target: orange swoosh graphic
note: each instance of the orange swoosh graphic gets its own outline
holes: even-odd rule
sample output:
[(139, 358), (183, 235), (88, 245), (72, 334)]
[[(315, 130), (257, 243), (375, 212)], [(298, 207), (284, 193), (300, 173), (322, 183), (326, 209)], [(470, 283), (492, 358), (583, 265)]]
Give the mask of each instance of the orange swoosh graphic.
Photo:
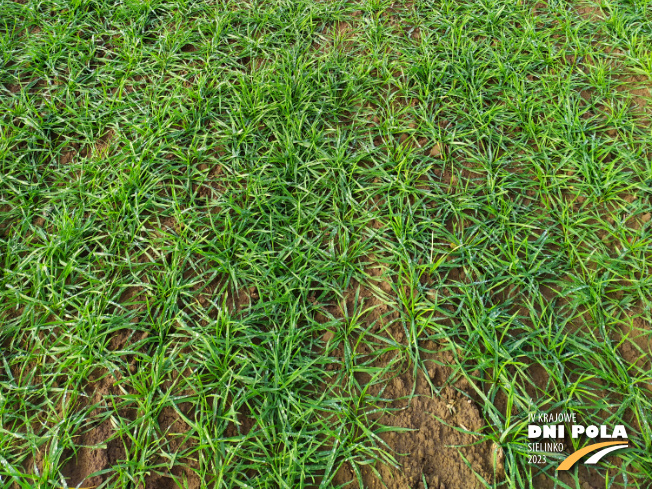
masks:
[(556, 470), (560, 471), (569, 469), (582, 457), (587, 454), (602, 448), (614, 445), (624, 444), (627, 442), (623, 440), (624, 441), (604, 442), (590, 445), (579, 450), (575, 452), (568, 457), (560, 464)]

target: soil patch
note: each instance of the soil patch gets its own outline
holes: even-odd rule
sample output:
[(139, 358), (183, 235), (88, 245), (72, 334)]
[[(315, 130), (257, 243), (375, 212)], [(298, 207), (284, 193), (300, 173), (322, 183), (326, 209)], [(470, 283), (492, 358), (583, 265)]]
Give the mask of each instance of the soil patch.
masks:
[[(464, 379), (449, 385), (454, 355), (443, 346), (428, 340), (419, 344), (423, 349), (420, 356), (428, 368), (418, 370), (415, 377), (412, 367), (406, 366), (401, 374), (387, 380), (382, 393), (383, 398), (390, 399), (388, 407), (396, 410), (379, 418), (369, 417), (386, 426), (393, 427), (397, 430), (383, 433), (379, 436), (392, 451), (400, 467), (381, 465), (374, 467), (362, 467), (363, 485), (368, 489), (459, 488), (473, 489), (485, 487), (480, 478), (491, 484), (495, 480), (502, 478), (503, 470), (502, 450), (488, 442), (480, 442), (479, 434), (484, 425), (482, 416), (471, 396), (471, 387)], [(369, 287), (356, 282), (344, 294), (346, 312), (349, 316), (356, 310), (367, 311), (360, 317), (370, 330), (400, 343), (407, 341), (399, 315), (387, 297), (391, 297), (394, 283), (388, 277), (386, 268), (372, 257), (366, 271), (371, 283)], [(350, 466), (344, 465), (333, 481), (339, 484), (351, 482), (350, 488), (359, 488)], [(384, 367), (394, 361), (395, 351), (381, 356), (373, 362), (375, 367)], [(369, 391), (376, 395), (380, 394), (381, 385), (369, 386)], [(342, 317), (344, 311), (329, 310), (334, 317)], [(416, 395), (408, 402), (405, 398), (412, 396), (413, 390)]]
[[(484, 488), (478, 476), (490, 483), (493, 479), (492, 446), (487, 443), (472, 445), (478, 442), (478, 437), (468, 432), (481, 430), (483, 425), (482, 418), (474, 402), (453, 386), (445, 386), (439, 395), (433, 395), (423, 372), (419, 371), (416, 381), (416, 397), (400, 411), (381, 420), (385, 424), (400, 428), (406, 428), (414, 431), (388, 433), (381, 436), (398, 455), (397, 459), (402, 469), (400, 473), (389, 467), (380, 467), (379, 472), (386, 487), (390, 489), (427, 488)], [(387, 396), (394, 398), (410, 395), (414, 382), (413, 374), (409, 372), (395, 378), (388, 387)], [(444, 381), (448, 376), (446, 367), (433, 367), (429, 370), (435, 384)], [(365, 486), (374, 489), (384, 487), (370, 471), (365, 472)], [(502, 461), (499, 454), (495, 461), (498, 474), (502, 469)]]

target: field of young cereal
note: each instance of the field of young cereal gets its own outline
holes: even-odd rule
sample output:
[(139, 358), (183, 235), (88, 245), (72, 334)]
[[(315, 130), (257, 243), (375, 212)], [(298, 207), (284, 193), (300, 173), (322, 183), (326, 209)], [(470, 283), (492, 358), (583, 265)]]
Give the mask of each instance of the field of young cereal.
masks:
[[(323, 0), (0, 0), (0, 488), (386, 488), (391, 489), (546, 488), (652, 488), (652, 20), (651, 0), (558, 1), (510, 0)], [(564, 437), (562, 451), (544, 450), (533, 457), (527, 424), (531, 414), (573, 414), (586, 425), (624, 426), (630, 445), (592, 465), (578, 463), (569, 471), (555, 470), (566, 456), (599, 439)]]

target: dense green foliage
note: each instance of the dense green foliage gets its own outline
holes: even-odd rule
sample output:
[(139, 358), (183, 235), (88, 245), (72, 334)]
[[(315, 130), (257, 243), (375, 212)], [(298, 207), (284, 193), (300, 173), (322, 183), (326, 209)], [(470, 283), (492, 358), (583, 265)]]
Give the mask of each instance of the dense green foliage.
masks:
[[(395, 369), (419, 367), (422, 342), (429, 339), (456, 353), (458, 374), (476, 385), (486, 425), (480, 436), (496, 441), (505, 452), (505, 477), (487, 486), (530, 487), (539, 469), (526, 463), (526, 411), (564, 408), (588, 421), (626, 424), (635, 448), (621, 454), (622, 467), (602, 463), (598, 469), (612, 487), (645, 487), (652, 477), (651, 339), (652, 179), (649, 85), (652, 78), (652, 2), (617, 0), (589, 10), (568, 2), (444, 1), (410, 3), (286, 0), (252, 2), (0, 0), (0, 339), (3, 353), (0, 371), (0, 487), (64, 487), (64, 467), (82, 445), (80, 435), (106, 421), (113, 429), (109, 440), (122, 456), (113, 461), (104, 487), (137, 487), (149, 472), (173, 473), (182, 488), (187, 466), (211, 487), (307, 487), (327, 482), (345, 460), (354, 467), (394, 458), (374, 434), (383, 428), (367, 419), (371, 411), (383, 408), (360, 381), (363, 372), (379, 383)], [(398, 315), (407, 339), (398, 343), (362, 320), (358, 310), (340, 317), (329, 312), (353, 283), (365, 284)], [(372, 260), (382, 264), (394, 294), (385, 294), (367, 271)], [(372, 365), (375, 354), (396, 350), (396, 362), (381, 371)], [(172, 413), (186, 425), (176, 432), (161, 422), (163, 413)], [(373, 353), (360, 355), (356, 342), (365, 342)], [(327, 329), (336, 332), (328, 346), (321, 340)], [(106, 386), (107, 395), (92, 396), (98, 385)]]

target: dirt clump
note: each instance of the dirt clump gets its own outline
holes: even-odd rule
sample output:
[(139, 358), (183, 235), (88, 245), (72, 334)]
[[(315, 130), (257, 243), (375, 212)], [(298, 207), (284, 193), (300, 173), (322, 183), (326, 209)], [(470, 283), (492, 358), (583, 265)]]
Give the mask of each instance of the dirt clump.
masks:
[[(444, 347), (428, 340), (420, 341), (421, 357), (425, 367), (414, 372), (413, 367), (404, 361), (402, 373), (386, 380), (384, 388), (379, 385), (368, 386), (368, 392), (388, 400), (386, 405), (393, 410), (381, 416), (370, 415), (370, 419), (396, 430), (383, 432), (379, 436), (396, 459), (399, 467), (378, 464), (374, 467), (361, 466), (363, 487), (371, 489), (390, 489), (443, 488), (470, 489), (485, 487), (480, 477), (490, 484), (504, 475), (502, 450), (488, 442), (480, 442), (479, 434), (484, 428), (483, 418), (470, 394), (472, 389), (465, 380), (450, 383), (454, 355)], [(371, 284), (353, 283), (351, 288), (344, 292), (343, 306), (331, 307), (330, 314), (335, 317), (352, 316), (355, 310), (363, 311), (359, 318), (368, 330), (404, 344), (409, 340), (400, 321), (396, 303), (388, 299), (396, 285), (388, 276), (388, 270), (374, 257), (369, 257), (365, 271)], [(334, 481), (339, 484), (350, 482), (349, 488), (358, 488), (359, 484), (350, 465), (346, 464), (336, 474)], [(373, 363), (375, 367), (383, 367), (394, 361), (394, 351), (379, 356)], [(331, 340), (334, 336), (328, 331), (323, 339)]]
[[(64, 465), (61, 471), (70, 487), (83, 486), (95, 486), (103, 483), (103, 477), (95, 474), (108, 467), (115, 465), (118, 461), (126, 459), (126, 454), (122, 440), (116, 438), (112, 439), (113, 431), (110, 421), (106, 419), (87, 431), (76, 437), (77, 450), (73, 457)], [(104, 371), (91, 373), (88, 389), (92, 394), (90, 399), (92, 404), (99, 404), (101, 399), (117, 393), (116, 384), (118, 379)], [(93, 410), (92, 415), (99, 416), (102, 410), (98, 407)], [(101, 448), (97, 446), (106, 443), (106, 448)]]
[[(380, 436), (396, 454), (397, 461), (401, 466), (400, 472), (386, 466), (378, 468), (382, 482), (369, 470), (365, 471), (365, 487), (380, 489), (384, 484), (389, 489), (407, 489), (427, 487), (440, 489), (447, 488), (479, 488), (484, 487), (478, 476), (491, 484), (495, 476), (500, 477), (500, 457), (491, 455), (498, 450), (487, 442), (476, 444), (479, 440), (477, 434), (484, 428), (482, 418), (474, 401), (464, 393), (468, 387), (463, 380), (455, 385), (445, 385), (451, 372), (445, 364), (452, 360), (449, 352), (443, 351), (439, 354), (423, 356), (437, 362), (425, 360), (428, 366), (427, 375), (435, 388), (439, 389), (439, 395), (433, 392), (424, 372), (419, 370), (415, 381), (411, 370), (395, 377), (390, 383), (382, 396), (395, 399), (390, 406), (400, 408), (395, 413), (386, 415), (380, 420), (382, 424), (411, 431), (391, 431)], [(414, 386), (416, 395), (409, 403), (403, 399), (411, 394)]]

